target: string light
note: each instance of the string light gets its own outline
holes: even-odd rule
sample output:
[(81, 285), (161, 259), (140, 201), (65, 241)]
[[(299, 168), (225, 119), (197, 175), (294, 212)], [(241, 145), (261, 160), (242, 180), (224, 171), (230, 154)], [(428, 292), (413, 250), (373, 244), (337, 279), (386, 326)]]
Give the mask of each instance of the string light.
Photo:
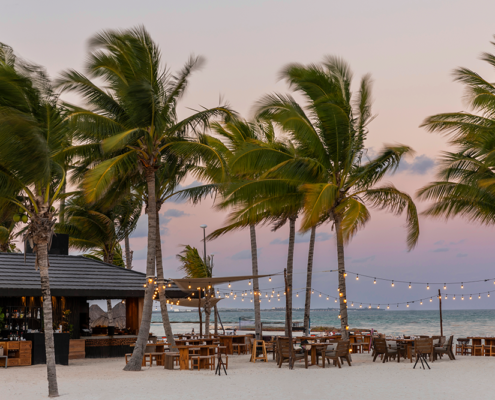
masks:
[(409, 303), (407, 303), (407, 307), (409, 307)]
[(464, 296), (462, 294), (461, 300), (464, 300)]
[(481, 299), (481, 295), (479, 294), (478, 298)]
[(387, 309), (391, 308), (389, 307), (391, 306), (387, 305)]
[(449, 299), (448, 298), (447, 293), (445, 296), (445, 300)]
[(412, 286), (411, 285), (411, 281), (409, 284), (409, 288), (410, 290)]
[(469, 299), (472, 300), (472, 296), (471, 293)]
[(391, 286), (394, 287), (395, 285), (394, 286), (394, 281), (392, 281)]
[(461, 289), (465, 288), (464, 287), (463, 283), (461, 283)]
[(490, 297), (490, 292), (488, 292), (487, 297)]
[(424, 304), (422, 303), (424, 302), (420, 301), (420, 305)]
[(447, 288), (446, 284), (444, 282), (444, 290), (448, 289)]
[(430, 288), (428, 282), (427, 285), (427, 290), (431, 289)]
[(251, 285), (251, 280), (249, 280), (248, 285)]
[(229, 282), (228, 288), (231, 288), (231, 283)]
[(430, 298), (430, 302), (432, 302), (432, 298)]
[(454, 294), (453, 299), (454, 301), (456, 298)]
[(356, 278), (356, 280), (359, 280), (359, 275), (357, 273)]
[(272, 280), (270, 275), (269, 280), (270, 283)]
[(361, 303), (359, 307), (362, 308), (362, 304)]
[(329, 297), (327, 296), (326, 300), (329, 300)]
[(347, 277), (347, 273), (345, 271), (343, 275), (345, 279)]
[(376, 278), (374, 278), (374, 282), (372, 283), (376, 284)]
[(300, 294), (296, 293), (296, 297), (299, 297), (299, 295)]

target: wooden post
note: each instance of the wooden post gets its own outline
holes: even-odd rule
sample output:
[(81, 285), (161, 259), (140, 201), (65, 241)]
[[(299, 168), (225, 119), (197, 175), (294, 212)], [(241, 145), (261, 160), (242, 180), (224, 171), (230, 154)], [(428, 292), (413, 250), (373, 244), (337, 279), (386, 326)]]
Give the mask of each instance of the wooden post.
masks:
[(292, 330), (292, 311), (289, 307), (289, 297), (291, 294), (287, 291), (289, 290), (288, 286), (287, 277), (287, 269), (284, 269), (285, 290), (286, 296), (286, 323), (288, 327), (289, 349), (289, 369), (293, 369), (293, 360), (292, 355), (293, 355)]
[(443, 336), (443, 329), (442, 312), (442, 298), (440, 288), (438, 291), (439, 303), (440, 321), (440, 335)]
[(199, 321), (200, 337), (204, 336), (203, 335), (202, 322), (202, 318), (201, 301), (201, 289), (199, 289), (198, 292), (198, 305)]

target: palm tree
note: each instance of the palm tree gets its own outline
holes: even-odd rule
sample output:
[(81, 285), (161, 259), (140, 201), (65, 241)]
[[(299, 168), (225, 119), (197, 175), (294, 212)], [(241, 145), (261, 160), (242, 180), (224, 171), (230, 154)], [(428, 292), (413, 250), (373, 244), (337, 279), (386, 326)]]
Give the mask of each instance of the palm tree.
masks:
[(42, 68), (16, 59), (8, 46), (0, 45), (0, 136), (0, 196), (2, 201), (6, 200), (16, 205), (28, 218), (25, 239), (30, 241), (36, 253), (36, 268), (39, 268), (43, 301), (44, 327), (49, 397), (58, 397), (53, 331), (52, 299), (50, 291), (48, 246), (51, 241), (57, 214), (54, 204), (62, 198), (61, 191), (65, 181), (65, 160), (59, 155), (69, 142), (69, 129), (62, 116), (57, 97), (52, 90), (50, 81)]
[[(65, 207), (66, 222), (58, 224), (55, 228), (57, 232), (69, 234), (69, 246), (82, 251), (91, 251), (90, 256), (100, 259), (106, 263), (123, 266), (122, 257), (122, 251), (119, 243), (131, 234), (135, 230), (141, 211), (141, 201), (129, 201), (127, 198), (110, 208), (106, 209), (99, 203), (89, 204), (85, 201), (84, 196), (76, 196)], [(107, 310), (109, 322), (108, 327), (113, 326), (113, 317), (111, 299), (107, 299)]]
[[(285, 193), (287, 185), (296, 186), (304, 196), (304, 208), (301, 230), (305, 231), (325, 221), (332, 221), (336, 232), (338, 259), (341, 325), (343, 337), (348, 337), (348, 324), (345, 275), (344, 246), (360, 228), (364, 227), (370, 216), (367, 206), (389, 210), (398, 215), (407, 209), (408, 248), (412, 249), (418, 241), (419, 229), (416, 207), (410, 196), (398, 190), (391, 184), (380, 187), (374, 186), (389, 172), (393, 172), (398, 166), (403, 155), (411, 152), (410, 147), (399, 145), (385, 147), (376, 158), (366, 161), (361, 160), (365, 154), (364, 143), (368, 132), (367, 126), (371, 119), (371, 80), (368, 75), (362, 79), (356, 97), (351, 92), (352, 74), (349, 67), (343, 60), (328, 56), (322, 64), (305, 66), (293, 63), (282, 70), (281, 75), (295, 92), (306, 100), (306, 107), (301, 107), (291, 95), (269, 94), (257, 103), (257, 117), (271, 120), (284, 131), (297, 146), (297, 157), (279, 154), (280, 164), (272, 168), (265, 178), (271, 180), (271, 193), (260, 193), (264, 196), (268, 194)], [(264, 158), (260, 155), (246, 163), (254, 167), (261, 165), (271, 156), (268, 152)], [(264, 188), (260, 181), (259, 188)], [(276, 181), (280, 182), (277, 189)]]
[[(432, 132), (437, 132), (448, 136), (450, 145), (455, 146), (456, 152), (443, 152), (439, 161), (438, 180), (430, 183), (418, 191), (419, 198), (423, 200), (435, 201), (423, 213), (428, 216), (447, 219), (457, 216), (462, 216), (471, 221), (492, 226), (495, 222), (495, 164), (493, 155), (495, 148), (494, 136), (495, 120), (495, 103), (492, 98), (495, 93), (495, 86), (473, 71), (466, 68), (458, 68), (454, 73), (455, 80), (465, 85), (466, 99), (473, 112), (458, 112), (439, 114), (426, 118), (422, 125)], [(484, 53), (481, 59), (494, 66), (495, 55)]]
[[(88, 201), (94, 201), (104, 195), (111, 183), (119, 179), (124, 180), (136, 175), (136, 171), (142, 171), (146, 180), (149, 199), (148, 204), (148, 239), (146, 276), (150, 283), (155, 277), (157, 224), (156, 215), (156, 172), (162, 165), (162, 157), (169, 149), (177, 138), (183, 138), (186, 132), (204, 127), (212, 116), (229, 114), (229, 109), (222, 107), (200, 111), (181, 121), (177, 121), (176, 106), (186, 87), (191, 73), (201, 66), (203, 59), (191, 58), (177, 76), (170, 76), (162, 66), (159, 48), (144, 28), (140, 27), (123, 31), (105, 31), (93, 37), (89, 43), (92, 50), (87, 66), (88, 77), (73, 70), (64, 73), (58, 85), (65, 90), (75, 91), (81, 94), (90, 107), (86, 109), (72, 107), (71, 120), (77, 127), (79, 138), (88, 145), (81, 149), (86, 154), (93, 150), (88, 162), (96, 164), (84, 177), (83, 185)], [(151, 322), (153, 285), (147, 285), (141, 324), (134, 352), (125, 370), (140, 370)], [(211, 156), (199, 142), (190, 148), (207, 158)], [(99, 79), (105, 84), (100, 87), (90, 79)], [(101, 151), (95, 147), (102, 141)], [(165, 282), (158, 282), (159, 287), (163, 287)]]
[[(186, 245), (181, 253), (177, 255), (177, 259), (183, 264), (178, 268), (185, 273), (187, 278), (208, 278), (212, 277), (213, 263), (212, 257), (204, 255), (206, 256), (203, 260), (198, 252), (197, 248)], [(205, 335), (209, 335), (209, 331), (211, 308), (209, 300), (212, 296), (214, 290), (212, 287), (208, 289), (204, 288), (204, 295), (205, 303), (204, 307), (205, 313)], [(198, 307), (200, 318), (200, 331), (201, 329), (201, 310), (199, 305)], [(201, 290), (198, 293), (198, 300), (201, 301)]]
[[(297, 217), (298, 209), (292, 197), (280, 196), (276, 198), (257, 198), (251, 187), (256, 187), (259, 180), (268, 169), (278, 164), (279, 157), (273, 157), (261, 167), (253, 168), (243, 163), (249, 161), (259, 153), (269, 152), (272, 156), (282, 152), (288, 155), (292, 150), (290, 145), (276, 138), (273, 126), (270, 122), (264, 121), (250, 122), (236, 119), (224, 124), (217, 123), (212, 125), (213, 130), (223, 141), (219, 142), (216, 138), (209, 138), (210, 145), (218, 150), (224, 157), (227, 163), (230, 175), (228, 181), (220, 183), (220, 190), (223, 200), (216, 206), (220, 209), (232, 208), (235, 210), (228, 216), (228, 224), (210, 234), (207, 238), (212, 239), (229, 232), (246, 227), (250, 228), (250, 237), (253, 275), (258, 275), (258, 264), (255, 226), (259, 223), (274, 223), (273, 230), (277, 230), (288, 221), (290, 228), (288, 254), (289, 288), (292, 289), (292, 276), (295, 235), (295, 222)], [(255, 319), (255, 332), (257, 337), (261, 337), (261, 323), (259, 281), (255, 278), (253, 284)], [(302, 196), (299, 196), (299, 209), (302, 204)], [(292, 298), (289, 304), (292, 308)]]

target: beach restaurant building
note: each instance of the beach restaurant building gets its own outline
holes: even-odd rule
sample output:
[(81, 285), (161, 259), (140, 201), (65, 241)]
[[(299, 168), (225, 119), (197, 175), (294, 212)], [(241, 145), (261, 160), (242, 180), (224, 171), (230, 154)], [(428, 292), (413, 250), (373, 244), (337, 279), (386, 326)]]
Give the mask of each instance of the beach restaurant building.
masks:
[[(102, 262), (79, 255), (49, 254), (49, 274), (52, 299), (54, 328), (61, 331), (55, 334), (55, 347), (57, 362), (66, 365), (71, 358), (93, 358), (118, 357), (133, 351), (131, 345), (135, 343), (139, 329), (142, 315), (146, 278), (145, 274)], [(43, 318), (40, 273), (35, 268), (35, 254), (11, 253), (0, 253), (0, 306), (4, 315), (0, 328), (0, 343), (10, 342), (10, 349), (19, 347), (9, 340), (21, 337), (31, 343), (32, 354), (29, 365), (46, 362), (44, 352)], [(110, 331), (100, 328), (97, 335), (90, 329), (89, 310), (89, 300), (120, 299), (125, 305), (125, 328)], [(185, 298), (189, 295), (179, 289), (173, 283), (167, 284), (167, 297), (176, 298)], [(9, 365), (15, 366), (18, 361), (9, 359)], [(28, 363), (27, 356), (20, 365)]]

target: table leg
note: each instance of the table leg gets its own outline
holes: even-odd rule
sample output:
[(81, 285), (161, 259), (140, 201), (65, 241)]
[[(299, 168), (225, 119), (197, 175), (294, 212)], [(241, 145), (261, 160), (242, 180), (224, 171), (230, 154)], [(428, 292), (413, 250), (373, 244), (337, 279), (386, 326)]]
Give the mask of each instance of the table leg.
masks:
[(187, 348), (183, 348), (179, 349), (179, 360), (180, 370), (188, 370), (189, 368), (189, 349)]
[(409, 343), (405, 346), (407, 346), (407, 355), (410, 360), (410, 363), (414, 362), (412, 360), (412, 344)]
[(316, 356), (317, 348), (314, 346), (312, 346), (311, 349), (311, 365), (316, 365)]

